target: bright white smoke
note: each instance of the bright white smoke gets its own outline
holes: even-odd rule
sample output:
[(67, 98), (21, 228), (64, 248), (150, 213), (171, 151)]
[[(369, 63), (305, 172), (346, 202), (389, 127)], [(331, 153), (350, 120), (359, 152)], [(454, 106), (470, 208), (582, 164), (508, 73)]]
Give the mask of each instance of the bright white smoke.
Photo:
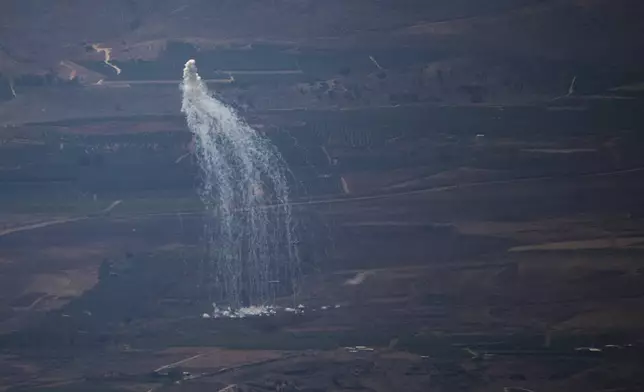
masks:
[(190, 59), (185, 65), (181, 88), (183, 93), (182, 110), (186, 117), (188, 126), (196, 137), (196, 151), (202, 174), (202, 183), (200, 194), (208, 213), (206, 227), (206, 234), (209, 241), (209, 262), (202, 274), (219, 299), (234, 307), (271, 303), (280, 290), (294, 292), (299, 272), (299, 263), (289, 201), (289, 190), (286, 178), (286, 167), (280, 155), (270, 141), (247, 125), (234, 110), (212, 96), (197, 72), (195, 61)]

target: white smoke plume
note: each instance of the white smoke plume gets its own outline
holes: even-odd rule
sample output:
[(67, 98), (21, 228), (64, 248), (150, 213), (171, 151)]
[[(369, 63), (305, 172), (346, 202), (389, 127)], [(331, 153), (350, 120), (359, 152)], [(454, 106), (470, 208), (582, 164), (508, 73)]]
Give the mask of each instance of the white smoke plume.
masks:
[(234, 307), (266, 304), (271, 302), (281, 289), (294, 292), (300, 269), (289, 199), (289, 188), (286, 178), (287, 168), (279, 153), (267, 138), (259, 134), (242, 120), (234, 110), (211, 95), (205, 83), (200, 77), (194, 60), (190, 60), (185, 64), (181, 88), (183, 93), (182, 110), (186, 117), (188, 126), (196, 138), (196, 154), (200, 165), (202, 178), (200, 196), (208, 212), (206, 230), (210, 248), (209, 263), (202, 273), (205, 281), (212, 286), (219, 299)]

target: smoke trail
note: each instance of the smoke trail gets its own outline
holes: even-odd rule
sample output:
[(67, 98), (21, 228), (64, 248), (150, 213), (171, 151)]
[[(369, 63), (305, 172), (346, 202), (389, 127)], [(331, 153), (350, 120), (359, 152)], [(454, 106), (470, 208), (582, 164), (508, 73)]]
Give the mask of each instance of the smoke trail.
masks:
[[(206, 235), (209, 240), (209, 268), (204, 273), (214, 286), (218, 298), (235, 307), (264, 304), (272, 301), (280, 289), (294, 291), (300, 271), (289, 198), (289, 190), (286, 178), (286, 167), (279, 153), (270, 142), (250, 127), (230, 108), (210, 95), (207, 87), (198, 74), (194, 60), (189, 60), (185, 65), (181, 88), (183, 93), (182, 110), (186, 117), (188, 126), (197, 138), (196, 154), (201, 168), (202, 180), (200, 195), (208, 213), (206, 228)], [(279, 208), (264, 208), (268, 204), (277, 204)]]

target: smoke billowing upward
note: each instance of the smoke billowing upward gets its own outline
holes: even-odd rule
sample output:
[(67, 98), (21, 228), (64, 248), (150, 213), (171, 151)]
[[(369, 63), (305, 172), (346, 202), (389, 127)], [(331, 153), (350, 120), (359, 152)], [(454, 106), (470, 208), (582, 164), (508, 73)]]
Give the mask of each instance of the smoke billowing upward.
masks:
[(279, 153), (269, 141), (245, 123), (234, 110), (212, 96), (197, 72), (195, 61), (190, 59), (185, 65), (181, 87), (183, 94), (182, 107), (188, 126), (196, 138), (196, 152), (202, 175), (200, 195), (207, 211), (206, 224), (206, 236), (209, 242), (209, 260), (202, 272), (204, 279), (213, 289), (218, 301), (223, 301), (234, 307), (265, 304), (272, 301), (280, 290), (294, 290), (300, 270), (289, 200), (289, 189), (286, 178), (287, 169)]

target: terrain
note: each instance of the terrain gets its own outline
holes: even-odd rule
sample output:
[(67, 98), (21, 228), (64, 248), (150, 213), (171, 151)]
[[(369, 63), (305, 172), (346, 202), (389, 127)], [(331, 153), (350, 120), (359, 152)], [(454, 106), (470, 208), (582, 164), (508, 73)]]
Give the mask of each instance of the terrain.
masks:
[[(542, 1), (236, 1), (7, 2), (1, 6), (0, 96), (0, 389), (11, 391), (352, 391), (640, 391), (644, 382), (641, 371), (644, 288), (644, 181), (642, 76), (641, 4), (630, 0)], [(195, 190), (199, 182), (192, 138), (180, 114), (179, 75), (186, 59), (194, 57), (212, 89), (277, 146), (292, 171), (293, 203), (305, 276), (297, 296), (278, 299), (279, 305), (298, 311), (247, 319), (209, 319), (213, 301), (204, 285), (203, 208)]]

